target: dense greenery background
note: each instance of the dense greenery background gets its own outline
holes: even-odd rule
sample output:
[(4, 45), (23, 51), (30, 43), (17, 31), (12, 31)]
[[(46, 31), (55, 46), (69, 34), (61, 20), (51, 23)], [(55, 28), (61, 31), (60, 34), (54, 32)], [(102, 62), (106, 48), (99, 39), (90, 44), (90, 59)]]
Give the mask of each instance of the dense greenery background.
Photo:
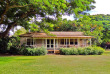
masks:
[(110, 15), (106, 15), (100, 14), (98, 15), (83, 15), (82, 17), (77, 20), (71, 21), (69, 19), (69, 21), (65, 19), (64, 20), (60, 20), (54, 25), (54, 29), (51, 31), (81, 31), (85, 33), (85, 35), (95, 36), (94, 37), (93, 41), (94, 43), (92, 44), (100, 45), (102, 43), (109, 43), (110, 41)]

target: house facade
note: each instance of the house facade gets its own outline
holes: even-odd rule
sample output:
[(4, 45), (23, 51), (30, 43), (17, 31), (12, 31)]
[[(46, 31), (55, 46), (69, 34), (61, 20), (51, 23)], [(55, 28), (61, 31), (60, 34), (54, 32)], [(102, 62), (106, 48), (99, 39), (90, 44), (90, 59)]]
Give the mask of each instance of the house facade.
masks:
[(58, 52), (60, 48), (66, 48), (77, 47), (75, 48), (80, 47), (92, 46), (91, 45), (91, 38), (94, 38), (91, 36), (86, 36), (82, 33), (84, 32), (60, 32), (56, 31), (54, 32), (50, 32), (50, 33), (49, 35), (43, 32), (32, 32), (20, 35), (20, 41), (21, 45), (25, 43), (26, 46), (36, 47), (40, 47), (45, 46), (43, 47), (47, 48), (48, 51), (54, 51), (52, 52), (56, 53)]

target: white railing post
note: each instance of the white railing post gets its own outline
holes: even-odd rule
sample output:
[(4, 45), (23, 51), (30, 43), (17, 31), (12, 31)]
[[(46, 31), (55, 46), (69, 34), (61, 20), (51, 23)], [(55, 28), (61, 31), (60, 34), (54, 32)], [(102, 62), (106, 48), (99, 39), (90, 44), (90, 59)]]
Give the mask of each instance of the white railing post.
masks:
[(55, 52), (55, 38), (54, 40), (54, 54)]

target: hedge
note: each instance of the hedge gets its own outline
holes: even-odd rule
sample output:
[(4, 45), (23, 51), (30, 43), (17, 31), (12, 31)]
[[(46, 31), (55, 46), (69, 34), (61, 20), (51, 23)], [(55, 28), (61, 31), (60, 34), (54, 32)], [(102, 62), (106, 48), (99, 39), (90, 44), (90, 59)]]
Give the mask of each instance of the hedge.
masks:
[(42, 47), (37, 48), (33, 48), (27, 47), (28, 48), (24, 49), (23, 54), (26, 55), (31, 56), (42, 55), (46, 55), (47, 53), (47, 52), (46, 48)]
[(60, 53), (64, 55), (99, 55), (103, 54), (105, 50), (103, 48), (99, 47), (79, 47), (77, 48), (60, 48)]

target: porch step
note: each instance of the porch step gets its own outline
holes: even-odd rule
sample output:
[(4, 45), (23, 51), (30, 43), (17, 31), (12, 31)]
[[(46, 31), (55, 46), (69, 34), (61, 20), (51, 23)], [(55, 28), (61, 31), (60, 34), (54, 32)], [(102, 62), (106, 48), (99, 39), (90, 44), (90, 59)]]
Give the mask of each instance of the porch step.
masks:
[[(48, 52), (48, 54), (53, 54), (54, 52), (54, 50), (47, 50)], [(55, 54), (60, 54), (60, 50), (55, 50)]]

